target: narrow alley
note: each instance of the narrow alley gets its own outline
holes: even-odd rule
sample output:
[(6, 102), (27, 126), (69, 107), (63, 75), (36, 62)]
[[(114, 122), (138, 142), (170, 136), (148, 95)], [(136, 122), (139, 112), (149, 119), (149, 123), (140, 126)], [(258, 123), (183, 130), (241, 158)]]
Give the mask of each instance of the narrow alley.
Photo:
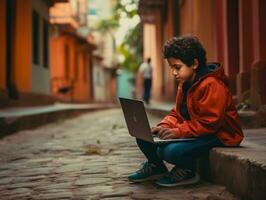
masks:
[[(46, 125), (33, 130), (25, 130), (6, 137), (0, 141), (0, 160), (1, 164), (0, 169), (0, 199), (6, 200), (17, 199), (23, 200), (30, 199), (42, 200), (55, 199), (73, 199), (77, 200), (94, 199), (158, 199), (211, 200), (237, 200), (223, 186), (215, 185), (202, 181), (196, 185), (184, 187), (178, 187), (167, 189), (163, 188), (159, 188), (151, 182), (143, 184), (132, 184), (127, 179), (128, 174), (138, 169), (144, 158), (137, 148), (134, 139), (128, 135), (122, 112), (119, 108), (109, 110), (93, 112), (74, 118)], [(154, 116), (149, 116), (150, 123), (155, 124), (159, 119)]]

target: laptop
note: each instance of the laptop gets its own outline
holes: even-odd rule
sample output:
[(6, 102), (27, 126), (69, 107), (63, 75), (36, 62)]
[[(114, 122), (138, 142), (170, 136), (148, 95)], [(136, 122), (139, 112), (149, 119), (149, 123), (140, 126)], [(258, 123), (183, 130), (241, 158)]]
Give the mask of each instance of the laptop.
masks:
[(167, 143), (171, 142), (188, 141), (194, 140), (197, 138), (189, 138), (169, 139), (161, 139), (157, 136), (151, 133), (151, 130), (143, 102), (139, 100), (125, 98), (119, 97), (119, 99), (123, 112), (129, 133), (131, 136), (153, 143)]

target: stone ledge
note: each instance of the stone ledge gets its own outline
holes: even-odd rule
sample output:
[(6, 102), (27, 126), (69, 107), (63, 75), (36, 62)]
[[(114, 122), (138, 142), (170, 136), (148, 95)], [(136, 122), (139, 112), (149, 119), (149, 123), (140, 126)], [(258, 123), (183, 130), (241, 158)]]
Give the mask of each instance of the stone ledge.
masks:
[(239, 113), (239, 115), (242, 127), (245, 128), (255, 128), (262, 127), (262, 124), (259, 122), (261, 121), (259, 116), (258, 113), (259, 112), (253, 111), (242, 111), (237, 113)]
[(226, 186), (228, 190), (234, 194), (238, 195), (241, 199), (246, 200), (265, 200), (266, 198), (266, 148), (252, 143), (244, 142), (241, 147), (237, 148), (215, 148), (210, 151), (209, 160), (210, 177), (213, 182)]

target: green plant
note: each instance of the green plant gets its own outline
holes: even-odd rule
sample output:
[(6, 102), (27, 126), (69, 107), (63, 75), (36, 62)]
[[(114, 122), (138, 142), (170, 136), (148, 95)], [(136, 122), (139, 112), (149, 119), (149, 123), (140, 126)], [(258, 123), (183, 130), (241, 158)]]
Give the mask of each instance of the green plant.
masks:
[[(119, 66), (122, 68), (132, 72), (136, 71), (139, 65), (142, 60), (143, 49), (142, 34), (142, 27), (140, 23), (128, 31), (123, 41), (117, 48), (117, 52), (123, 59), (119, 61)], [(104, 19), (99, 22), (97, 29), (103, 33), (109, 33), (113, 40), (113, 44), (115, 45), (114, 33), (119, 26), (119, 21), (123, 18), (134, 18), (137, 14), (137, 7), (139, 0), (130, 0), (126, 1), (120, 1), (114, 6), (113, 11), (113, 16), (108, 19)]]
[(124, 60), (123, 61), (119, 63), (122, 69), (123, 68), (133, 72), (136, 72), (140, 63), (142, 60), (142, 56), (143, 48), (142, 43), (141, 26), (139, 23), (138, 25), (128, 32), (123, 42), (118, 48), (118, 53), (120, 53), (124, 58)]

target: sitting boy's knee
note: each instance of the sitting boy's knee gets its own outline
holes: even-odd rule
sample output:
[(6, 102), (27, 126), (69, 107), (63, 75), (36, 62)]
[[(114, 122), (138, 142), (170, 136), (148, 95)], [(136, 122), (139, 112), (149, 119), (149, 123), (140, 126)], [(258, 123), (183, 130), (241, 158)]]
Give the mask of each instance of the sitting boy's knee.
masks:
[(161, 148), (157, 148), (157, 152), (156, 152), (159, 158), (163, 160), (164, 160), (163, 151), (163, 149)]

